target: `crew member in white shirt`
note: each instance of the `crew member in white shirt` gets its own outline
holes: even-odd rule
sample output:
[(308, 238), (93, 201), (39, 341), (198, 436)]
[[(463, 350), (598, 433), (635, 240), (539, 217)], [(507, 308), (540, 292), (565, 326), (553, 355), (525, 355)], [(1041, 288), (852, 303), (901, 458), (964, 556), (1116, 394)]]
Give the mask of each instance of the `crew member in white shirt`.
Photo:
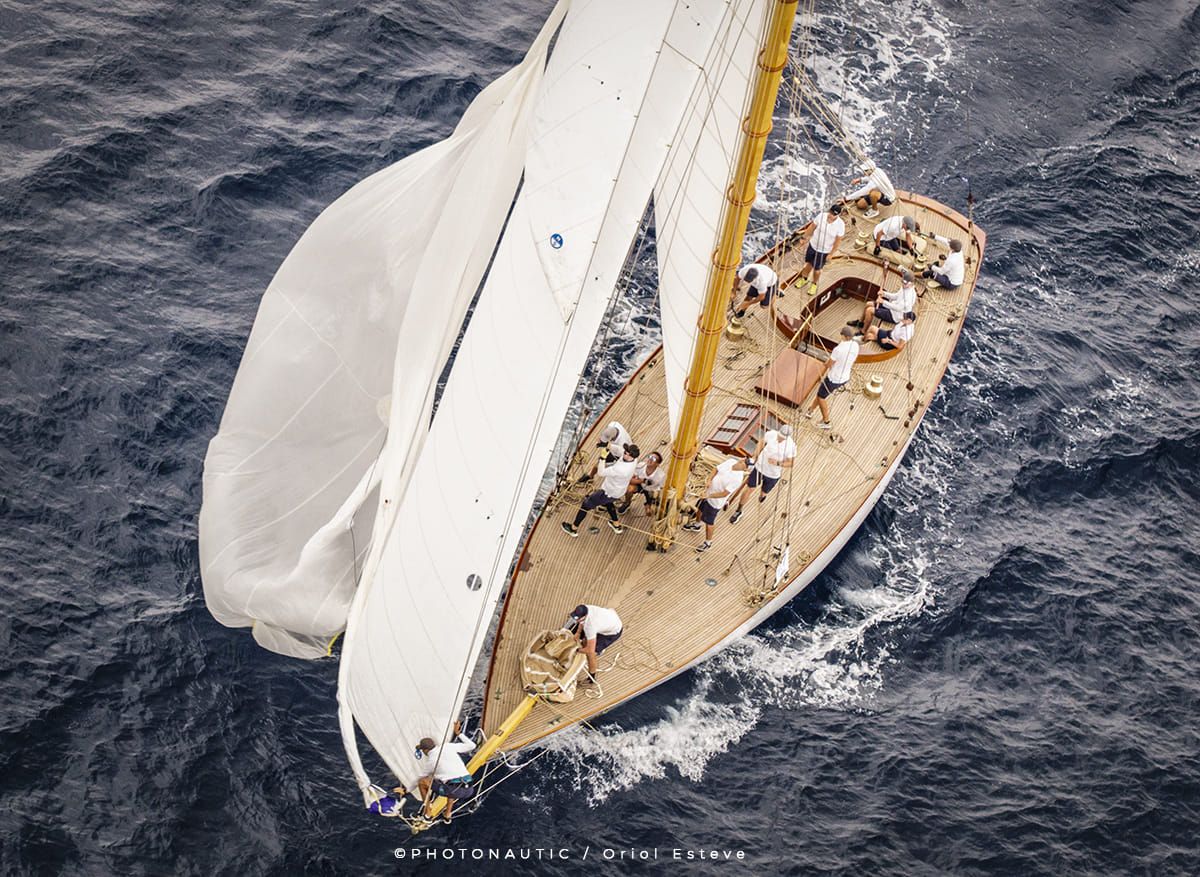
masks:
[(884, 349), (901, 351), (912, 338), (915, 332), (915, 313), (910, 311), (903, 314), (901, 321), (895, 325), (892, 329), (870, 326), (864, 334), (864, 341), (877, 341)]
[(875, 205), (890, 206), (897, 197), (892, 183), (886, 172), (869, 161), (863, 165), (863, 176), (853, 180), (852, 185), (861, 184), (861, 187), (847, 194), (844, 200), (854, 202), (859, 208), (865, 211), (864, 216), (870, 218), (879, 215)]
[(842, 387), (850, 380), (853, 365), (859, 353), (860, 345), (853, 340), (854, 330), (849, 326), (844, 326), (841, 331), (843, 340), (834, 348), (825, 364), (824, 375), (819, 385), (816, 397), (806, 412), (806, 417), (810, 417), (818, 406), (823, 417), (817, 427), (828, 430), (832, 428), (827, 399), (834, 392)]
[(958, 239), (949, 239), (939, 235), (934, 235), (935, 239), (949, 247), (949, 254), (939, 259), (939, 263), (925, 270), (922, 276), (928, 279), (933, 279), (942, 287), (952, 290), (961, 286), (965, 275), (965, 266), (962, 241)]
[(799, 275), (807, 283), (811, 274), (812, 289), (809, 293), (816, 293), (819, 289), (819, 279), (821, 271), (831, 254), (836, 251), (845, 233), (845, 225), (840, 215), (842, 208), (838, 203), (829, 207), (827, 213), (817, 214), (799, 233), (808, 236), (808, 244), (805, 255), (805, 264)]
[(650, 509), (658, 500), (659, 492), (664, 484), (666, 476), (666, 468), (662, 466), (662, 456), (655, 450), (642, 457), (635, 470), (635, 474), (628, 487), (624, 503), (618, 507), (618, 512), (622, 514), (629, 510), (632, 500), (639, 494), (644, 497), (646, 508)]
[(610, 608), (582, 604), (573, 609), (568, 623), (580, 641), (582, 650), (587, 657), (589, 678), (583, 680), (580, 685), (590, 685), (594, 680), (598, 666), (597, 657), (610, 645), (619, 639), (623, 631), (623, 624), (617, 612)]
[(470, 798), (476, 791), (473, 779), (460, 755), (474, 751), (475, 743), (461, 733), (461, 723), (456, 722), (454, 730), (457, 740), (451, 740), (440, 746), (431, 738), (425, 737), (418, 743), (414, 754), (430, 767), (430, 773), (418, 779), (418, 787), (423, 801), (429, 802), (431, 794), (435, 797), (445, 797), (447, 801), (442, 821), (450, 823), (454, 804), (458, 801)]
[(598, 473), (602, 478), (601, 487), (584, 499), (573, 523), (561, 522), (561, 528), (573, 538), (578, 536), (578, 527), (591, 510), (597, 508), (605, 508), (610, 518), (608, 524), (614, 533), (621, 534), (623, 530), (619, 523), (615, 503), (623, 498), (636, 470), (637, 458), (640, 452), (636, 445), (626, 444), (622, 453), (622, 458), (616, 462), (598, 461)]
[(865, 305), (861, 326), (869, 328), (876, 317), (899, 325), (905, 313), (915, 313), (917, 301), (917, 293), (912, 272), (905, 269), (901, 271), (902, 286), (897, 291), (882, 291), (873, 302)]
[(732, 297), (736, 297), (740, 283), (745, 282), (748, 286), (746, 293), (734, 310), (737, 317), (743, 317), (748, 306), (756, 301), (764, 308), (768, 308), (778, 290), (778, 276), (770, 266), (758, 263), (742, 267), (736, 274), (733, 288)]
[(911, 216), (903, 215), (897, 215), (884, 220), (877, 224), (874, 229), (873, 235), (875, 243), (874, 256), (880, 256), (882, 247), (902, 253), (912, 252), (914, 248), (912, 234), (920, 231), (920, 226)]
[(702, 522), (705, 532), (705, 539), (696, 550), (703, 553), (712, 547), (713, 532), (717, 516), (726, 505), (731, 497), (741, 488), (747, 469), (746, 462), (740, 458), (729, 458), (718, 466), (711, 479), (704, 496), (697, 508), (698, 519), (683, 526), (683, 530), (696, 531), (701, 530)]
[(730, 520), (730, 524), (736, 524), (742, 515), (744, 503), (761, 483), (760, 503), (764, 502), (782, 476), (784, 470), (793, 466), (797, 451), (797, 446), (791, 437), (793, 430), (791, 424), (783, 424), (778, 431), (769, 430), (765, 433), (747, 483), (738, 495), (738, 504)]

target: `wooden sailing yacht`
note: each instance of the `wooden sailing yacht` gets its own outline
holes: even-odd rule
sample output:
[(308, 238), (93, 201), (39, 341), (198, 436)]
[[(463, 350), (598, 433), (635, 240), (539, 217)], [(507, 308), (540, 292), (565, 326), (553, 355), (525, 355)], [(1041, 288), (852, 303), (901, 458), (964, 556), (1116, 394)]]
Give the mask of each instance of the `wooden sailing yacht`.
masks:
[[(343, 630), (338, 711), (346, 750), (365, 803), (379, 810), (387, 792), (370, 781), (358, 750), (360, 731), (407, 790), (430, 769), (412, 750), (423, 736), (446, 742), (466, 697), (497, 606), (506, 594), (491, 649), (484, 702), (486, 741), (469, 765), (473, 773), (498, 752), (520, 749), (660, 684), (752, 629), (813, 580), (866, 517), (896, 471), (954, 350), (982, 256), (985, 237), (967, 217), (919, 195), (901, 193), (887, 213), (914, 216), (925, 232), (966, 242), (966, 279), (957, 291), (924, 288), (915, 338), (898, 353), (865, 343), (850, 385), (832, 398), (834, 430), (817, 431), (801, 415), (839, 330), (879, 291), (897, 288), (900, 257), (875, 258), (866, 242), (874, 223), (852, 210), (844, 242), (813, 291), (796, 285), (806, 241), (789, 234), (761, 258), (779, 274), (783, 299), (729, 325), (726, 314), (798, 5), (797, 0), (561, 0), (522, 63), (479, 94), (450, 138), (362, 182), (322, 214), (297, 245), (267, 291), (220, 429), (206, 461), (200, 556), (208, 606), (223, 624), (251, 627), (263, 646), (301, 658), (328, 656)], [(626, 513), (623, 534), (596, 526), (569, 540), (557, 525), (582, 499), (578, 481), (592, 461), (583, 453), (556, 468), (555, 449), (580, 377), (650, 201), (654, 219), (664, 344), (635, 373), (577, 447), (591, 448), (597, 428), (615, 418), (627, 426), (644, 451), (659, 449), (670, 461), (662, 504)], [(722, 518), (715, 548), (699, 555), (679, 525), (718, 460), (752, 454), (765, 428), (792, 423), (799, 453), (786, 481), (735, 526)], [(625, 625), (591, 692), (577, 693), (578, 657), (558, 650), (555, 686), (531, 681), (530, 663), (580, 602), (616, 607)], [(547, 468), (560, 476), (532, 530), (525, 525)], [(446, 803), (436, 798), (407, 818), (414, 830), (428, 827)], [(437, 376), (459, 342), (441, 400)], [(938, 244), (921, 238), (930, 262)]]

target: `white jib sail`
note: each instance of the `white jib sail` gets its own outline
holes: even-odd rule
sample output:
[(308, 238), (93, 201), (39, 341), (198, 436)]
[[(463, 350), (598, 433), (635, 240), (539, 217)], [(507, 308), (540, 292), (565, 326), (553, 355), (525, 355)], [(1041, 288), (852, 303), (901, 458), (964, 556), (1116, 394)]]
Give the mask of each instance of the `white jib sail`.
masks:
[[(558, 8), (522, 63), (478, 94), (450, 138), (417, 153), (359, 183), (319, 215), (283, 263), (264, 296), (220, 427), (206, 457), (200, 527), (201, 570), (207, 603), (215, 618), (228, 626), (252, 626), (260, 645), (301, 658), (324, 655), (329, 639), (343, 629), (355, 586), (355, 569), (370, 542), (382, 467), (376, 465), (386, 437), (392, 458), (406, 456), (425, 435), (434, 387), (497, 241), (524, 165), (530, 116), (542, 77), (549, 40), (564, 10)], [(399, 391), (394, 387), (398, 348), (403, 354)]]
[(391, 460), (381, 488), (383, 507), (347, 628), (338, 690), (343, 737), (360, 789), (369, 788), (355, 742), (355, 721), (397, 777), (410, 788), (431, 767), (413, 759), (414, 744), (424, 735), (443, 740), (459, 711), (493, 611), (578, 380), (649, 197), (662, 170), (700, 68), (675, 48), (698, 23), (696, 9), (723, 9), (726, 3), (646, 3), (641, 0), (574, 0), (547, 69), (535, 114), (523, 188), (456, 359), (429, 436), (403, 492), (393, 491)]
[(741, 123), (747, 111), (759, 50), (769, 19), (771, 0), (745, 0), (728, 6), (715, 38), (707, 47), (700, 40), (691, 50), (700, 55), (705, 70), (681, 131), (672, 148), (666, 171), (655, 189), (656, 246), (660, 275), (659, 284), (668, 408), (672, 434), (676, 431), (712, 261), (717, 233), (740, 142)]

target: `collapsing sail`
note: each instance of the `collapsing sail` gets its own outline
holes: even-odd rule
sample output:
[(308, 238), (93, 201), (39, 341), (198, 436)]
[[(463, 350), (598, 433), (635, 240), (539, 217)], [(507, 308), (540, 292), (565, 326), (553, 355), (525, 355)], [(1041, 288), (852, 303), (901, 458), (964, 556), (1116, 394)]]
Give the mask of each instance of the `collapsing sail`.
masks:
[(424, 441), (436, 383), (498, 239), (522, 173), (529, 130), (551, 36), (563, 13), (557, 8), (522, 63), (480, 92), (450, 137), (360, 182), (325, 210), (297, 243), (265, 293), (218, 432), (206, 457), (200, 526), (200, 559), (206, 601), (212, 614), (227, 626), (251, 626), (259, 645), (297, 658), (325, 656), (330, 640), (343, 630), (379, 504), (378, 486), (390, 460), (414, 457)]
[[(383, 241), (374, 264), (387, 266), (362, 289), (332, 292), (317, 313), (296, 319), (315, 336), (308, 349), (321, 350), (324, 329), (349, 343), (327, 354), (329, 374), (371, 358), (353, 349), (353, 330), (329, 328), (338, 295), (365, 299), (352, 321), (379, 326), (367, 304), (381, 306), (393, 325), (391, 344), (376, 344), (372, 356), (388, 354), (393, 373), (367, 384), (342, 378), (320, 417), (300, 398), (264, 420), (251, 407), (268, 403), (269, 376), (241, 374), (265, 365), (250, 352), (270, 343), (274, 327), (261, 314), (225, 419), (209, 456), (202, 533), (206, 593), (215, 615), (226, 624), (256, 623), (258, 641), (278, 647), (260, 632), (267, 625), (296, 644), (346, 628), (339, 679), (339, 709), (344, 743), (365, 799), (373, 795), (356, 746), (356, 726), (409, 789), (428, 768), (413, 757), (414, 741), (426, 736), (444, 740), (461, 706), (500, 593), (586, 359), (651, 196), (660, 227), (664, 323), (673, 314), (665, 343), (685, 363), (696, 335), (697, 299), (703, 287), (755, 60), (772, 0), (679, 0), (561, 0), (523, 64), (482, 92), (453, 136), (422, 160), (433, 177), (419, 200), (394, 200), (387, 221), (405, 245), (396, 256)], [(432, 424), (424, 434), (434, 382), (503, 223), (504, 208), (485, 221), (469, 210), (484, 196), (501, 204), (505, 185), (512, 210)], [(287, 470), (306, 489), (259, 510), (272, 460), (306, 441), (304, 459)], [(328, 228), (318, 256), (337, 262), (356, 239)], [(293, 354), (282, 341), (266, 361), (276, 379), (286, 378)], [(481, 257), (463, 270), (456, 299), (441, 273), (456, 270), (465, 255)], [(264, 477), (247, 498), (237, 480), (255, 470)], [(375, 465), (381, 421), (390, 389), (386, 444)], [(323, 214), (289, 258), (291, 263), (326, 219)], [(331, 409), (357, 399), (348, 424)], [(349, 573), (367, 543), (357, 590)], [(250, 525), (219, 521), (233, 506)], [(290, 307), (295, 296), (286, 286), (274, 296)], [(321, 394), (321, 381), (309, 379), (304, 393)], [(347, 447), (331, 453), (333, 429)], [(244, 387), (252, 382), (265, 389), (252, 399)], [(522, 169), (521, 194), (510, 201)], [(543, 61), (557, 27), (554, 53)], [(313, 482), (337, 486), (314, 492)]]

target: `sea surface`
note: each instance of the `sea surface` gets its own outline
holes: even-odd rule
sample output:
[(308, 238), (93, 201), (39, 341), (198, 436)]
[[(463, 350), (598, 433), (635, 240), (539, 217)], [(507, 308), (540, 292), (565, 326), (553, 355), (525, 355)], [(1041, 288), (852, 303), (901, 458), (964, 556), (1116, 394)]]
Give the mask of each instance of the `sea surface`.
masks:
[[(812, 587), (741, 644), (553, 746), (491, 795), (480, 812), (411, 841), (402, 825), (366, 815), (343, 754), (335, 720), (335, 662), (299, 663), (259, 650), (246, 631), (221, 628), (205, 610), (198, 570), (196, 525), (206, 444), (214, 434), (263, 290), (296, 239), (324, 206), (361, 178), (446, 135), (480, 87), (518, 61), (551, 6), (544, 0), (365, 2), (28, 3), (0, 1), (0, 874), (117, 874), (645, 873), (732, 874), (1194, 874), (1200, 872), (1200, 565), (1196, 524), (1200, 485), (1200, 228), (1200, 13), (1194, 0), (910, 0), (818, 3), (814, 73), (850, 131), (898, 182), (965, 211), (968, 192), (989, 238), (984, 270), (953, 365), (895, 481), (858, 535)], [(848, 158), (818, 131), (802, 156), (771, 153), (747, 252), (770, 242), (778, 221), (801, 221), (854, 173)], [(622, 306), (627, 317), (598, 369), (613, 388), (657, 341), (657, 313), (643, 283)], [(517, 864), (470, 860), (470, 849), (565, 850), (566, 856)], [(744, 851), (742, 862), (671, 862), (672, 849)], [(658, 862), (606, 861), (603, 851), (658, 851)]]

